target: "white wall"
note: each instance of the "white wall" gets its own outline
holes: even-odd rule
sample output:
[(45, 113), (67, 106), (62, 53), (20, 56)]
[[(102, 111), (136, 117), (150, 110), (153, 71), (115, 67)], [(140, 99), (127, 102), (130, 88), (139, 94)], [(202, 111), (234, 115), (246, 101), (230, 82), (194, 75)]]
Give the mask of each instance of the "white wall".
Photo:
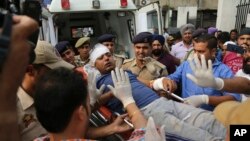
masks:
[(230, 30), (235, 28), (235, 24), (236, 18), (237, 9), (236, 6), (238, 5), (239, 1), (240, 0), (219, 0), (218, 2), (217, 19), (216, 26), (219, 30), (226, 31), (230, 31)]
[(250, 27), (250, 14), (248, 14), (247, 17), (246, 27)]
[(189, 19), (195, 20), (197, 17), (197, 7), (178, 7), (177, 23), (177, 27), (179, 28), (181, 26), (185, 24), (187, 24), (187, 14), (189, 11)]

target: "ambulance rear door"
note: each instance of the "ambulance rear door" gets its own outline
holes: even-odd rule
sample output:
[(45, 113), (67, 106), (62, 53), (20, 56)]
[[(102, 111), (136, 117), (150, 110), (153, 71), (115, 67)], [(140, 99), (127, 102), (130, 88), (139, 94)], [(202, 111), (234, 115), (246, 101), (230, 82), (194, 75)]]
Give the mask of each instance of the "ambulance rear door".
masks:
[(161, 25), (163, 25), (161, 8), (158, 2), (152, 2), (154, 3), (149, 3), (147, 4), (143, 3), (139, 4), (142, 6), (135, 12), (136, 18), (136, 33), (137, 33), (141, 32), (146, 31), (157, 34), (162, 34), (163, 26)]
[(53, 17), (56, 28), (54, 29), (58, 29), (58, 41), (65, 40), (69, 40), (73, 44), (81, 37), (85, 36), (89, 36), (91, 39), (91, 44), (92, 46), (97, 43), (97, 38), (101, 35), (105, 33), (110, 33), (116, 36), (116, 53), (125, 52), (126, 57), (131, 57), (131, 40), (135, 34), (135, 18), (134, 11), (137, 9), (132, 0), (68, 0), (68, 4), (62, 3), (62, 1), (67, 2), (67, 0), (53, 0), (48, 10), (55, 15)]

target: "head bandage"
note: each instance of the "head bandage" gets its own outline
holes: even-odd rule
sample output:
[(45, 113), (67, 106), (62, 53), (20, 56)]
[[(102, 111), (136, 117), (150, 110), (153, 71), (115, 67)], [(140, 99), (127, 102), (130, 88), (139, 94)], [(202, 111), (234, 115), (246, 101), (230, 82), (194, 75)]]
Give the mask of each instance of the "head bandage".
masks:
[(237, 43), (230, 41), (225, 42), (223, 45), (227, 45), (226, 46), (229, 44), (237, 45), (235, 44)]
[(110, 52), (108, 48), (105, 46), (99, 43), (95, 45), (93, 50), (90, 55), (90, 57), (89, 57), (92, 64), (94, 65), (97, 58), (98, 58), (104, 54), (108, 52)]

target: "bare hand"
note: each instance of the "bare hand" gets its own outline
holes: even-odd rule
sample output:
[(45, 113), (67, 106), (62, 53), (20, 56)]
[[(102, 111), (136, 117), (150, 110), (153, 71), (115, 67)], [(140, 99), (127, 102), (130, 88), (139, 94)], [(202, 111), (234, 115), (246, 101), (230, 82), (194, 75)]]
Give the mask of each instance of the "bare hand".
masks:
[(177, 85), (176, 82), (170, 79), (166, 78), (164, 78), (162, 83), (163, 83), (164, 90), (168, 92), (173, 92), (177, 89)]
[(128, 125), (128, 124), (124, 122), (124, 119), (129, 115), (125, 114), (122, 114), (124, 115), (117, 116), (117, 117), (110, 125), (113, 130), (114, 128), (114, 132), (116, 133), (120, 133), (128, 131), (132, 129), (134, 129)]
[(38, 23), (34, 20), (31, 18), (27, 16), (13, 16), (13, 20), (14, 24), (13, 28), (13, 32), (12, 34), (15, 39), (15, 40), (20, 38), (21, 39), (25, 39), (35, 31), (38, 30)]

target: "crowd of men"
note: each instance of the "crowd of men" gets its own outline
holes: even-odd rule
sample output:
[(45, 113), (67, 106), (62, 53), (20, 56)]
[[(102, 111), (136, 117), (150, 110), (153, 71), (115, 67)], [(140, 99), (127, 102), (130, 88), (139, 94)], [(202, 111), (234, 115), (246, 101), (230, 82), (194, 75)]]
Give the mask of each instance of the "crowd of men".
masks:
[[(166, 36), (144, 32), (139, 33), (133, 38), (131, 48), (134, 52), (134, 58), (128, 58), (123, 54), (116, 54), (115, 38), (120, 38), (110, 34), (103, 34), (98, 37), (98, 43), (91, 47), (91, 37), (82, 37), (73, 45), (68, 41), (61, 41), (54, 47), (46, 41), (38, 41), (34, 50), (30, 51), (30, 45), (26, 41), (27, 37), (37, 28), (37, 23), (28, 17), (22, 16), (13, 16), (14, 23), (10, 47), (10, 51), (1, 71), (1, 114), (1, 125), (6, 131), (14, 131), (12, 137), (1, 135), (3, 139), (47, 141), (48, 140), (97, 139), (117, 133), (133, 130), (123, 121), (128, 117), (135, 127), (129, 139), (134, 141), (149, 139), (153, 137), (159, 140), (225, 140), (227, 136), (227, 131), (230, 124), (249, 124), (248, 100), (250, 72), (250, 28), (243, 28), (239, 33), (234, 29), (230, 32), (220, 31), (213, 27), (206, 29), (199, 28), (195, 29), (194, 25), (190, 24), (183, 25), (180, 29), (181, 40), (174, 41), (176, 36), (170, 35)], [(89, 126), (89, 119), (92, 112), (105, 105), (112, 113), (122, 114), (108, 125), (96, 128)], [(181, 102), (173, 97), (173, 92), (183, 98)], [(34, 60), (29, 62), (29, 56), (36, 56)], [(6, 118), (14, 114), (13, 118)], [(163, 124), (166, 128), (159, 128)], [(6, 93), (10, 94), (8, 98)], [(228, 110), (224, 111), (226, 106)]]

